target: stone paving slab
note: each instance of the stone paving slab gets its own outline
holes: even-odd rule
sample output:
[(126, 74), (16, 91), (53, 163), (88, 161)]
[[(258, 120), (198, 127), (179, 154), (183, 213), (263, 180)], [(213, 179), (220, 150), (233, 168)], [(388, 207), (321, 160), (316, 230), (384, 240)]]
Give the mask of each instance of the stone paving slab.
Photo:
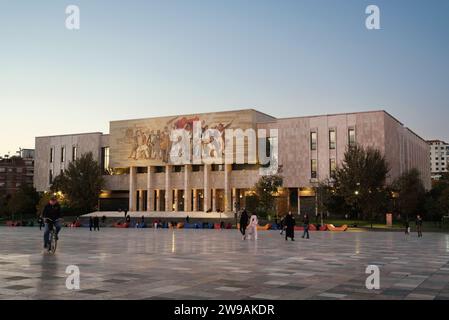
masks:
[[(402, 233), (388, 232), (312, 232), (310, 241), (299, 238), (294, 242), (287, 242), (275, 231), (260, 232), (258, 241), (242, 241), (237, 230), (182, 230), (120, 229), (106, 228), (98, 232), (91, 232), (87, 229), (63, 229), (55, 256), (42, 252), (42, 232), (35, 228), (14, 228), (0, 227), (0, 299), (76, 299), (186, 299), (190, 300), (227, 299), (333, 299), (338, 300), (359, 299), (408, 299), (412, 300), (449, 299), (449, 235), (441, 233), (427, 233), (419, 240), (414, 234), (406, 241)], [(380, 290), (368, 290), (365, 286), (366, 275), (365, 270), (370, 263), (379, 266), (381, 275)], [(81, 274), (81, 289), (73, 291), (66, 289), (66, 268), (70, 265), (79, 266)]]

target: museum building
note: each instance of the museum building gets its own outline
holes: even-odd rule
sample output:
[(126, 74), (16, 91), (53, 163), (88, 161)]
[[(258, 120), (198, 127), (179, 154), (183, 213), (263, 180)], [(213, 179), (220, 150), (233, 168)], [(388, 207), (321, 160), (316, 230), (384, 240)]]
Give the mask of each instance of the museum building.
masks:
[[(238, 138), (223, 134), (232, 129), (241, 129), (244, 133), (256, 131), (257, 141), (266, 140), (257, 147), (263, 147), (271, 162), (275, 161), (283, 178), (283, 186), (277, 194), (277, 211), (281, 213), (288, 212), (314, 212), (315, 200), (314, 188), (321, 181), (330, 177), (331, 172), (341, 163), (348, 146), (356, 145), (376, 147), (385, 155), (390, 167), (388, 180), (391, 181), (411, 168), (418, 168), (426, 189), (430, 188), (429, 146), (424, 140), (384, 110), (376, 111), (284, 118), (277, 118), (253, 109), (117, 121), (110, 121), (110, 134), (97, 132), (91, 133), (37, 137), (35, 142), (34, 185), (39, 192), (48, 191), (54, 178), (66, 169), (69, 163), (84, 153), (91, 152), (104, 171), (105, 186), (99, 200), (99, 211), (128, 210), (132, 212), (155, 212), (162, 216), (174, 212), (202, 212), (206, 215), (219, 212), (230, 213), (238, 207), (243, 208), (261, 174), (260, 151), (255, 161), (250, 161), (249, 149), (250, 135), (244, 138), (244, 146), (233, 145), (230, 162), (204, 163), (193, 161), (181, 164), (172, 162), (172, 153), (182, 153), (171, 137), (173, 130), (182, 130), (194, 141), (188, 152), (195, 153), (194, 128), (200, 128), (199, 153), (224, 154), (230, 150), (225, 149), (224, 142)], [(218, 138), (213, 139), (205, 133), (211, 131), (218, 132)], [(245, 159), (243, 163), (237, 160), (239, 153)], [(266, 136), (259, 137), (260, 132), (266, 132)], [(275, 156), (272, 145), (276, 142)]]

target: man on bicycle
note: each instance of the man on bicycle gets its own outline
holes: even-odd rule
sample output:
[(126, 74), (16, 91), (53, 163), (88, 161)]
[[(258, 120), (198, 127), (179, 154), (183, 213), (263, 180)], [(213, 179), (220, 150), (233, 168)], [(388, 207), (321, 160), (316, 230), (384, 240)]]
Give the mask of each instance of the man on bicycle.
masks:
[[(49, 202), (45, 207), (42, 214), (45, 223), (44, 236), (44, 248), (50, 249), (50, 241), (49, 237), (50, 233), (50, 228), (49, 223), (53, 223), (56, 230), (56, 240), (61, 227), (59, 220), (57, 220), (61, 218), (61, 213), (60, 206), (56, 198), (52, 197)], [(48, 222), (47, 219), (53, 220)]]

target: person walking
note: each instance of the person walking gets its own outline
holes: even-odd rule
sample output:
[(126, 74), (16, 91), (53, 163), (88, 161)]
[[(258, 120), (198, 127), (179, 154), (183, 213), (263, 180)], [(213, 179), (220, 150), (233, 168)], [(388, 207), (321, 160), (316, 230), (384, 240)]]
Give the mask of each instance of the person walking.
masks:
[(283, 235), (285, 227), (285, 222), (286, 216), (285, 216), (281, 218), (280, 225), (280, 235)]
[(42, 228), (44, 225), (44, 221), (42, 217), (40, 217), (38, 218), (39, 230), (42, 230)]
[(249, 218), (246, 210), (243, 210), (241, 214), (239, 224), (240, 224), (239, 229), (242, 235), (242, 240), (246, 240), (246, 229), (248, 225)]
[(248, 236), (249, 234), (249, 239), (253, 238), (255, 240), (259, 239), (258, 238), (258, 232), (257, 228), (258, 224), (258, 218), (256, 214), (254, 213), (253, 213), (250, 218), (249, 226), (247, 228), (249, 229)]
[(405, 230), (405, 239), (407, 240), (409, 236), (410, 232), (410, 226), (409, 221), (407, 218), (404, 224)]
[(418, 234), (418, 237), (422, 237), (422, 226), (423, 222), (422, 217), (418, 214), (416, 218), (416, 226)]
[(188, 214), (185, 219), (185, 221), (188, 225), (190, 221), (190, 218)]
[(93, 223), (93, 218), (91, 215), (89, 218), (89, 228), (91, 232), (93, 227), (94, 221)]
[(283, 228), (285, 225), (285, 239), (287, 242), (288, 238), (291, 238), (292, 241), (294, 241), (294, 234), (295, 220), (293, 216), (291, 211), (289, 211), (287, 215), (283, 218)]
[(309, 218), (307, 214), (305, 214), (303, 220), (304, 234), (303, 232), (302, 238), (303, 238), (307, 237), (305, 238), (309, 239)]
[(93, 223), (94, 231), (100, 231), (100, 221), (98, 216), (95, 216), (93, 219)]

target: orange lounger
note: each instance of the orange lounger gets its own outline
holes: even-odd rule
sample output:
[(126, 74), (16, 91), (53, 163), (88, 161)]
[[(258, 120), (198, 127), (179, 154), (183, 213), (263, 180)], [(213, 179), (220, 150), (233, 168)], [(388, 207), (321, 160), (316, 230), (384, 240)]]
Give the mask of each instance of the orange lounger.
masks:
[(257, 229), (258, 230), (262, 231), (266, 230), (269, 230), (271, 228), (271, 224), (267, 224), (264, 226), (259, 226), (258, 224)]
[(332, 224), (327, 224), (326, 226), (329, 231), (345, 231), (349, 228), (348, 227), (347, 225), (343, 225), (340, 227), (336, 227)]
[(178, 224), (177, 222), (177, 229), (181, 229), (184, 228), (184, 223), (179, 222)]

